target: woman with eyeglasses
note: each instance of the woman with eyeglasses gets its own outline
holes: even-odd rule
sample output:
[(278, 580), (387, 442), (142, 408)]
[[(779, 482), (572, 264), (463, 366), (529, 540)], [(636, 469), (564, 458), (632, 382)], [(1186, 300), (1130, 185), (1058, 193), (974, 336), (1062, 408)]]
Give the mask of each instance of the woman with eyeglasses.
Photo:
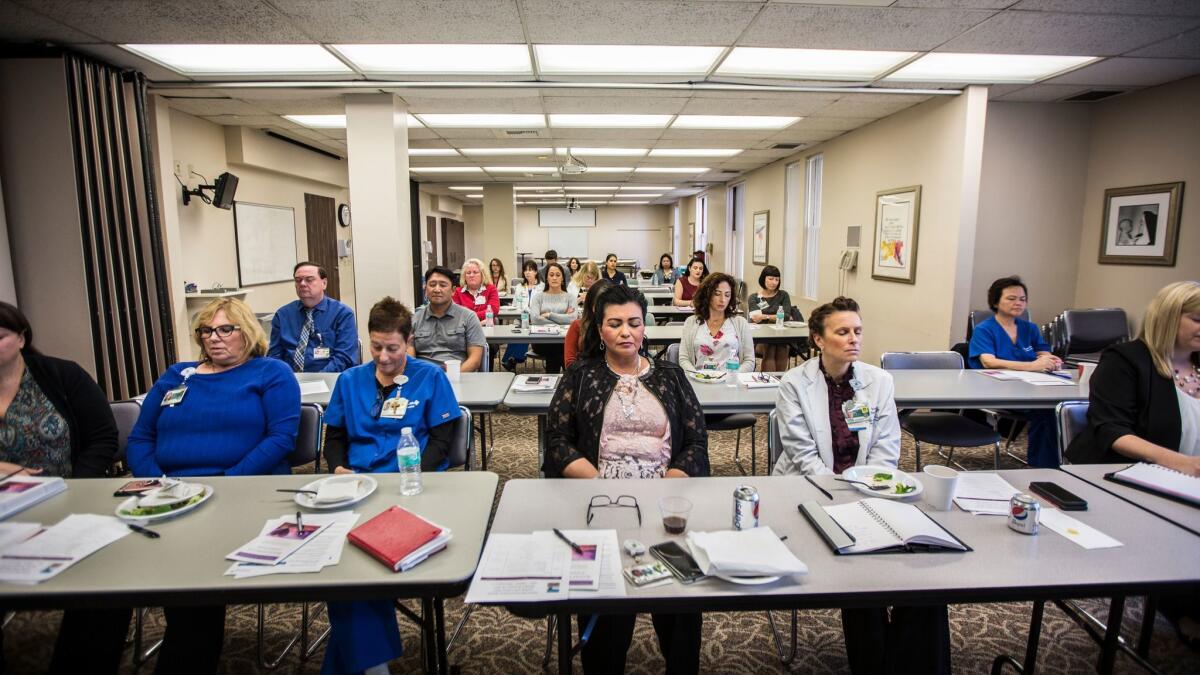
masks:
[[(446, 470), (453, 439), (454, 426), (461, 414), (452, 386), (440, 366), (406, 355), (412, 336), (412, 313), (400, 302), (387, 296), (375, 304), (368, 315), (369, 350), (373, 361), (345, 371), (337, 380), (324, 420), (326, 425), (325, 455), (328, 467), (336, 474), (359, 473), (393, 473), (399, 471), (396, 450), (403, 428), (410, 428), (421, 448), (422, 471)], [(356, 673), (383, 665), (402, 654), (402, 646), (392, 599), (327, 603), (332, 632), (325, 653), (322, 673)]]
[[(594, 322), (585, 335), (580, 357), (567, 371), (555, 392), (548, 412), (544, 469), (549, 478), (681, 478), (710, 475), (703, 411), (683, 370), (676, 365), (643, 355), (646, 302), (644, 296), (627, 286), (616, 285), (605, 288), (595, 300)], [(584, 673), (623, 673), (634, 626), (635, 615), (599, 615), (589, 641), (581, 650)], [(652, 619), (666, 662), (666, 673), (696, 673), (699, 669), (702, 619), (699, 613), (652, 615)], [(578, 619), (581, 632), (593, 617), (581, 614)]]
[[(206, 304), (193, 321), (193, 337), (201, 352), (201, 360), (176, 363), (160, 376), (143, 401), (140, 416), (127, 441), (126, 460), (135, 478), (257, 475), (291, 473), (286, 457), (294, 450), (300, 415), (299, 383), (285, 362), (267, 357), (267, 340), (257, 318), (245, 303), (235, 298), (221, 298)], [(155, 673), (216, 672), (223, 642), (225, 605), (163, 608), (168, 626), (155, 668)]]

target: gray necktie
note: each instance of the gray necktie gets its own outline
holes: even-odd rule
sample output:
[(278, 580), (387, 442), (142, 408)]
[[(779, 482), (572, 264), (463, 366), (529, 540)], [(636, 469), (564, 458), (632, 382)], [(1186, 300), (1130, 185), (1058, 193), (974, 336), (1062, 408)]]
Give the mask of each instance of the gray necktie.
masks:
[(304, 367), (306, 350), (310, 337), (314, 330), (313, 308), (305, 309), (306, 317), (305, 322), (302, 328), (297, 347), (293, 356), (293, 368), (295, 372), (303, 372)]

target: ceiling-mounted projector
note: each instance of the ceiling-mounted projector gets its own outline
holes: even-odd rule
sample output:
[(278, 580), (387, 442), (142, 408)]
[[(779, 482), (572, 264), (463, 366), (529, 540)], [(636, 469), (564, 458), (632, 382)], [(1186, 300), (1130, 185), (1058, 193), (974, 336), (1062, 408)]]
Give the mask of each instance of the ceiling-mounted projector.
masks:
[(588, 169), (587, 165), (576, 157), (568, 149), (564, 161), (559, 167), (560, 174), (569, 175), (579, 175), (585, 173)]
[(579, 210), (580, 206), (576, 198), (571, 198), (568, 202), (566, 208), (568, 212), (573, 212)]

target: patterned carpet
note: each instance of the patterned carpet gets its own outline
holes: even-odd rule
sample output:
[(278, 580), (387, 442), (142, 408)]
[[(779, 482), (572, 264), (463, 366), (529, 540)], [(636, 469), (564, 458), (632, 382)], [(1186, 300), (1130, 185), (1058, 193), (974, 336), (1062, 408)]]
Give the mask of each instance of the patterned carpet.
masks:
[[(776, 656), (764, 613), (709, 613), (704, 620), (702, 670), (707, 673), (843, 673), (847, 669), (838, 611), (801, 611), (798, 654), (791, 667), (783, 667)], [(473, 613), (451, 652), (451, 661), (466, 673), (532, 673), (540, 670), (546, 635), (546, 621), (524, 620), (498, 609), (483, 608)], [(1022, 659), (1031, 605), (1026, 602), (951, 606), (950, 613), (953, 647), (953, 666), (956, 673), (987, 673), (993, 658), (1002, 652)], [(1099, 649), (1079, 627), (1051, 605), (1047, 606), (1038, 663), (1039, 672), (1053, 674), (1093, 672)], [(11, 673), (43, 673), (49, 660), (60, 616), (57, 612), (19, 612), (5, 628), (4, 650)], [(532, 417), (495, 416), (495, 454), (489, 468), (505, 479), (536, 477), (535, 423)], [(260, 673), (255, 652), (256, 614), (254, 606), (234, 606), (229, 609), (221, 673)], [(1182, 646), (1167, 621), (1157, 618), (1150, 661), (1164, 673), (1200, 673), (1200, 654)], [(663, 663), (647, 615), (639, 618), (628, 660), (629, 673), (662, 673)], [(300, 605), (273, 605), (268, 612), (267, 645), (270, 653), (281, 648), (300, 625)], [(734, 475), (738, 472), (733, 462), (734, 432), (712, 433), (710, 454), (714, 475)], [(419, 635), (412, 623), (402, 619), (401, 627), (408, 654), (390, 665), (393, 673), (420, 672)], [(320, 650), (311, 660), (301, 662), (294, 653), (285, 659), (276, 673), (318, 673), (321, 660)], [(1132, 641), (1141, 622), (1141, 602), (1132, 598), (1126, 607), (1125, 634)], [(970, 468), (991, 469), (991, 454), (977, 450), (963, 453), (957, 458)], [(145, 637), (151, 642), (162, 634), (161, 613), (151, 611)], [(447, 623), (452, 627), (462, 614), (461, 601), (447, 602)], [(1102, 620), (1106, 615), (1107, 603), (1099, 600), (1082, 603)], [(760, 472), (765, 455), (765, 415), (758, 428)], [(1129, 659), (1118, 655), (1117, 672), (1141, 672)], [(912, 444), (905, 441), (901, 468), (914, 466)], [(777, 625), (787, 626), (788, 613), (776, 612)], [(123, 672), (135, 672), (127, 653)], [(749, 441), (743, 436), (743, 461)], [(1016, 468), (1019, 464), (1006, 458), (1007, 465)]]

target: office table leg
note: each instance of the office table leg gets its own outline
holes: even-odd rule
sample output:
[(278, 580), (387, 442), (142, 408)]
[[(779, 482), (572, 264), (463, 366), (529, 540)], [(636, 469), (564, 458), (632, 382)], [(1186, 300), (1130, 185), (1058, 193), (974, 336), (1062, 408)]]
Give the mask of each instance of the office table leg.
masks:
[(1097, 668), (1098, 672), (1104, 675), (1112, 673), (1115, 663), (1116, 652), (1120, 635), (1120, 630), (1123, 618), (1123, 612), (1125, 600), (1125, 596), (1114, 596), (1111, 603), (1107, 623), (1107, 627), (1102, 645), (1100, 658)]
[(567, 613), (559, 613), (557, 621), (558, 641), (558, 655), (559, 675), (568, 675), (572, 673), (573, 652), (572, 635), (573, 637), (571, 615)]
[(437, 598), (433, 600), (434, 608), (434, 627), (436, 647), (436, 656), (438, 664), (437, 672), (441, 675), (448, 675), (449, 667), (449, 663), (447, 642), (445, 626), (444, 603), (443, 599)]
[(1146, 596), (1143, 609), (1143, 619), (1138, 642), (1136, 649), (1138, 655), (1144, 659), (1148, 659), (1154, 626), (1155, 617), (1157, 609), (1157, 604), (1155, 595), (1151, 593)]
[(1043, 620), (1045, 601), (1040, 600), (1034, 602), (1032, 610), (1027, 640), (1026, 654), (1023, 663), (1019, 663), (1012, 656), (1005, 654), (997, 656), (993, 661), (990, 671), (991, 675), (1001, 675), (1004, 665), (1010, 665), (1019, 673), (1026, 675), (1031, 675), (1035, 672), (1037, 655), (1040, 639), (1040, 633)]
[(479, 413), (479, 420), (480, 424), (479, 431), (480, 444), (479, 445), (481, 470), (486, 471), (488, 468), (488, 455), (487, 432), (487, 413)]

